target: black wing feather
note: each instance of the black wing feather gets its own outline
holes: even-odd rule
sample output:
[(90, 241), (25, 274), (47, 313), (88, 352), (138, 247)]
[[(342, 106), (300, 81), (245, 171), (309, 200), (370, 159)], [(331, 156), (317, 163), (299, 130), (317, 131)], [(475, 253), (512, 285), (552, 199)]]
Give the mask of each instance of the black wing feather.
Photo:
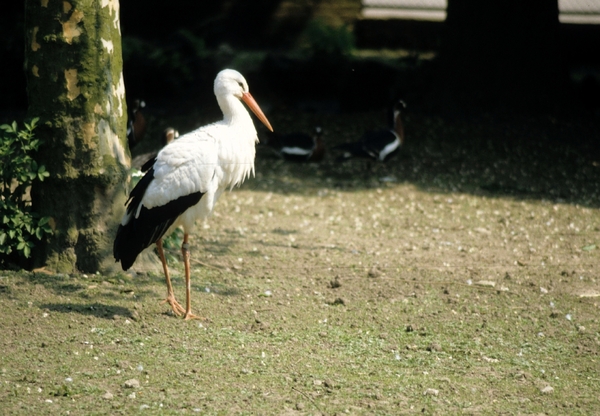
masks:
[[(179, 216), (189, 208), (197, 204), (204, 193), (196, 192), (189, 195), (185, 195), (162, 206), (151, 208), (142, 207), (137, 218), (132, 215), (128, 223), (119, 225), (113, 247), (113, 253), (116, 261), (120, 263), (124, 271), (130, 268), (141, 251), (158, 241), (167, 231)], [(127, 208), (127, 213), (131, 213), (137, 210), (148, 187), (154, 178), (154, 170), (152, 166), (130, 193)]]
[(141, 170), (142, 172), (146, 172), (147, 171), (154, 166), (155, 163), (157, 159), (157, 157), (152, 157), (154, 158), (151, 158), (142, 165)]
[(370, 158), (375, 160), (379, 159), (380, 152), (390, 143), (396, 140), (396, 136), (389, 130), (380, 130), (366, 133), (359, 141), (355, 142), (340, 144), (334, 148), (348, 153), (339, 157), (337, 161), (342, 161), (347, 160), (353, 157)]
[[(385, 147), (394, 142), (397, 138), (392, 131), (388, 130), (382, 130), (373, 132), (365, 136), (362, 141), (364, 150), (371, 155), (371, 157), (377, 160), (380, 156), (380, 154), (384, 149)], [(395, 151), (387, 155), (386, 159), (388, 158), (397, 151), (399, 147)]]

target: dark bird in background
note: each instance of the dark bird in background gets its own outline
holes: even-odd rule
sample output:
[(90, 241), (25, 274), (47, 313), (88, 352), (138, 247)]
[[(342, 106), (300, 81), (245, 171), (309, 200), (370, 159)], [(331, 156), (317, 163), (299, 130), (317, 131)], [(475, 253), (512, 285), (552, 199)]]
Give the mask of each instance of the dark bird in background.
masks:
[(175, 128), (171, 127), (168, 127), (163, 131), (162, 136), (162, 143), (163, 147), (170, 143), (174, 140), (179, 137), (179, 133)]
[[(156, 158), (158, 151), (154, 151), (142, 154), (141, 154), (133, 158), (131, 166), (142, 171), (146, 171), (142, 168), (145, 164), (148, 161)], [(161, 148), (167, 145), (177, 138), (179, 137), (179, 132), (172, 127), (167, 127), (161, 135)]]
[[(236, 70), (226, 69), (218, 73), (214, 83), (214, 93), (223, 114), (223, 120), (199, 128), (164, 146), (155, 158), (147, 161), (141, 169), (146, 172), (130, 193), (125, 214), (117, 231), (113, 247), (113, 253), (116, 261), (121, 263), (123, 270), (129, 269), (141, 252), (152, 244), (156, 244), (166, 280), (167, 296), (165, 300), (176, 315), (189, 319), (198, 318), (191, 312), (191, 282), (189, 236), (198, 220), (208, 218), (218, 199), (224, 191), (242, 183), (246, 178), (254, 174), (255, 146), (258, 141), (257, 131), (244, 103), (269, 130), (273, 130), (266, 117), (250, 93), (246, 79)], [(176, 300), (170, 278), (161, 238), (180, 226), (184, 229), (184, 236), (181, 250), (184, 263), (186, 290), (186, 308)]]
[(314, 131), (313, 135), (302, 133), (297, 133), (283, 134), (272, 132), (267, 132), (267, 138), (266, 145), (273, 149), (279, 155), (286, 160), (296, 162), (317, 162), (323, 159), (325, 152), (325, 148), (322, 137), (323, 132), (322, 128), (317, 126)]
[(141, 109), (145, 107), (145, 102), (139, 99), (135, 99), (130, 107), (128, 106), (127, 136), (130, 149), (131, 149), (143, 139), (146, 132), (146, 120)]
[(389, 110), (389, 128), (365, 133), (357, 142), (344, 143), (335, 147), (335, 149), (343, 151), (343, 154), (336, 160), (343, 161), (356, 157), (374, 159), (372, 160), (383, 162), (398, 151), (403, 144), (405, 139), (404, 127), (401, 115), (402, 111), (406, 109), (406, 105), (404, 101), (398, 99)]

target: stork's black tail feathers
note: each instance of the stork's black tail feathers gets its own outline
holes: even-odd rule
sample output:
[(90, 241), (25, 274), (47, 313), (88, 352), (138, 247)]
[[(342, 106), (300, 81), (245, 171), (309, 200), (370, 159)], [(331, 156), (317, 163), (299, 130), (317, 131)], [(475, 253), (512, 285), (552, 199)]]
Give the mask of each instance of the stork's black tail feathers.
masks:
[(119, 225), (113, 247), (113, 254), (117, 262), (121, 262), (123, 270), (129, 269), (133, 264), (141, 251), (158, 241), (168, 230), (179, 216), (189, 208), (199, 202), (203, 194), (198, 192), (183, 196), (162, 206), (149, 209), (142, 206), (136, 218), (136, 212), (149, 185), (154, 178), (154, 170), (151, 166), (131, 192), (127, 204), (127, 215), (130, 215), (128, 221), (124, 224)]

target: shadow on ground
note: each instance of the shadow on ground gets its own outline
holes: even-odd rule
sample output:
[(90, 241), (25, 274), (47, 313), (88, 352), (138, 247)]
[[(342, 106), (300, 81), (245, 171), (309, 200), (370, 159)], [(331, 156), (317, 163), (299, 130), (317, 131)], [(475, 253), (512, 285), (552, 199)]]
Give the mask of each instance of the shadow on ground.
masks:
[(130, 309), (112, 305), (109, 305), (97, 302), (80, 304), (71, 302), (67, 302), (65, 303), (52, 303), (40, 305), (40, 308), (53, 312), (68, 313), (75, 313), (80, 315), (93, 316), (99, 318), (110, 319), (114, 319), (115, 316), (119, 316), (127, 318), (133, 318)]
[(257, 159), (257, 179), (245, 184), (246, 189), (257, 189), (272, 192), (310, 194), (334, 189), (348, 192), (385, 186), (392, 186), (396, 183), (410, 183), (427, 192), (444, 193), (468, 193), (492, 197), (509, 197), (521, 200), (544, 200), (556, 203), (566, 203), (592, 207), (600, 207), (600, 128), (591, 117), (573, 117), (559, 120), (549, 116), (512, 116), (484, 115), (469, 118), (451, 119), (420, 114), (409, 114), (406, 118), (407, 143), (399, 155), (383, 164), (356, 159), (343, 163), (335, 163), (336, 154), (332, 147), (339, 143), (358, 139), (363, 131), (382, 125), (383, 112), (327, 115), (327, 124), (316, 114), (297, 115), (293, 121), (284, 120), (279, 123), (276, 115), (272, 115), (274, 125), (282, 131), (295, 130), (310, 131), (311, 125), (322, 124), (329, 153), (323, 163), (304, 165), (284, 162), (259, 145)]

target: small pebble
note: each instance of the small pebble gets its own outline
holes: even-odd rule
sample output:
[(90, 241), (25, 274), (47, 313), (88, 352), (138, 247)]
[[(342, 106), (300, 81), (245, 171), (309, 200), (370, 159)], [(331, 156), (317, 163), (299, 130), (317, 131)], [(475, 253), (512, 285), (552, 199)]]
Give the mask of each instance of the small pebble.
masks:
[(114, 395), (112, 393), (108, 392), (107, 392), (101, 397), (106, 400), (110, 400), (114, 398)]
[(333, 301), (329, 303), (334, 306), (337, 305), (345, 305), (345, 300), (341, 298), (337, 298)]
[(426, 349), (426, 350), (431, 352), (436, 351), (442, 351), (442, 348), (440, 344), (433, 342), (435, 343), (430, 344)]
[(381, 273), (376, 267), (372, 267), (369, 271), (368, 273), (368, 277), (372, 278), (376, 278), (380, 276), (381, 274)]
[(140, 382), (136, 379), (130, 379), (126, 381), (125, 381), (123, 386), (126, 388), (139, 388), (140, 386)]
[(541, 392), (545, 394), (549, 394), (553, 392), (554, 390), (554, 388), (548, 385), (541, 389)]
[(439, 394), (439, 390), (431, 388), (429, 388), (424, 392), (424, 396), (425, 395), (437, 396)]

